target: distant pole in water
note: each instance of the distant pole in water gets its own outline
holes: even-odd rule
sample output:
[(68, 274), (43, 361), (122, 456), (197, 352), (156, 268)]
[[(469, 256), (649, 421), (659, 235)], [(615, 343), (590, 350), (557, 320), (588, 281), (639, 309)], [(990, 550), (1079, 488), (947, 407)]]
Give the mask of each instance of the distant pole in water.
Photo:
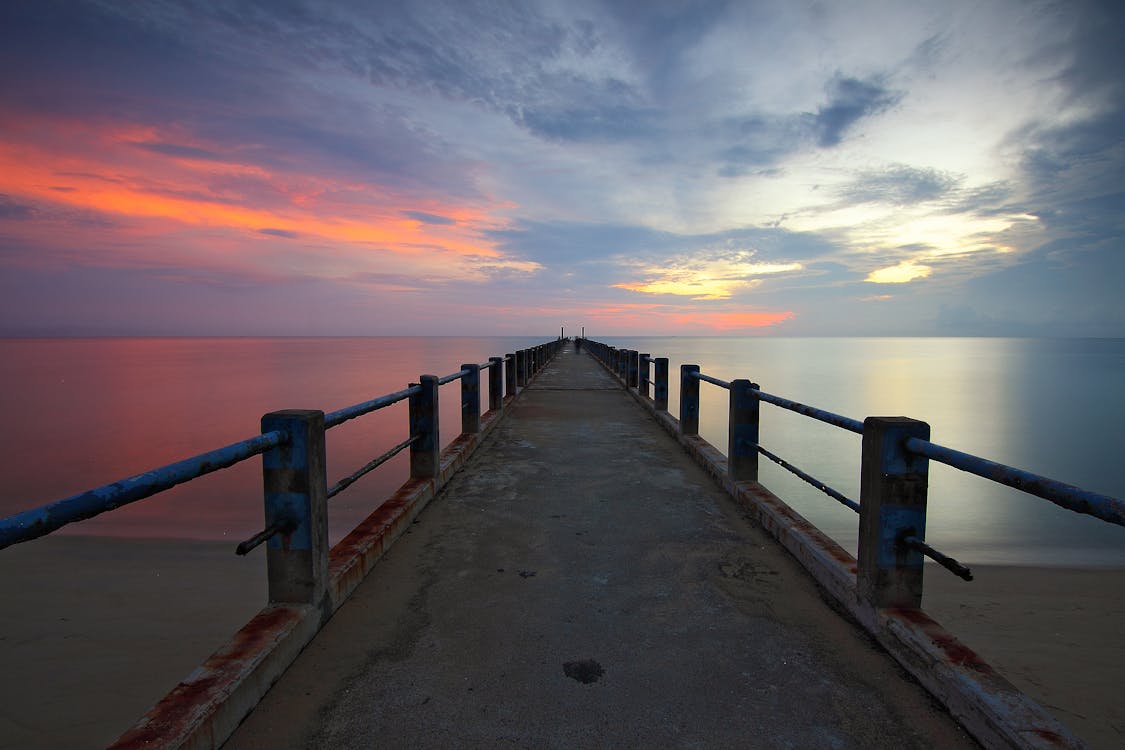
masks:
[(565, 336), (565, 328), (561, 326), (560, 329), (560, 340), (564, 338)]
[(581, 329), (581, 338), (584, 338), (584, 326), (582, 326)]

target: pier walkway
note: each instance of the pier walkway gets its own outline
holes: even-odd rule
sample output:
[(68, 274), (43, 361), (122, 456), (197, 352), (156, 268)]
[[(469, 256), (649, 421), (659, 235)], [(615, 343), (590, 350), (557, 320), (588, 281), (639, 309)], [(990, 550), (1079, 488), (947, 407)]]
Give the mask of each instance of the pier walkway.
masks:
[(942, 708), (862, 631), (828, 605), (811, 579), (593, 359), (568, 344), (518, 399), (462, 470), (427, 507), (230, 738), (226, 748), (293, 747), (943, 747), (976, 746)]

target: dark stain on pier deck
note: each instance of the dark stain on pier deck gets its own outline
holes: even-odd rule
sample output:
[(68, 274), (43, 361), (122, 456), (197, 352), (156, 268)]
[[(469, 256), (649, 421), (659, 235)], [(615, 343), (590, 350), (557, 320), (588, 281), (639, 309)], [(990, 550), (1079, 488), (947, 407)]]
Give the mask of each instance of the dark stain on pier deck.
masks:
[(947, 714), (859, 629), (828, 606), (807, 574), (732, 501), (594, 362), (568, 348), (547, 367), (469, 462), (392, 548), (229, 741), (227, 748), (290, 747), (817, 747), (850, 748), (973, 747), (973, 743)]

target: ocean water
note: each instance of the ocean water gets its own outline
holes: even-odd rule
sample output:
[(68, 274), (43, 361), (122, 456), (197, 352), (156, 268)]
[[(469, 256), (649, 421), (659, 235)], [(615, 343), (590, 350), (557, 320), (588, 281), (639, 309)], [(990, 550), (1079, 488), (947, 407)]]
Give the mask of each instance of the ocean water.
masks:
[[(297, 339), (65, 339), (0, 341), (0, 379), (5, 428), (0, 433), (0, 514), (7, 515), (254, 435), (262, 413), (285, 408), (336, 409), (405, 387), (421, 373), (449, 374), (463, 362), (480, 362), (542, 341), (536, 338), (387, 338)], [(766, 391), (860, 419), (870, 415), (905, 415), (930, 422), (933, 441), (1114, 496), (1124, 497), (1125, 340), (950, 339), (605, 338), (606, 343), (669, 357), (674, 373), (682, 363), (700, 364), (704, 372), (725, 379), (748, 376)], [(969, 564), (1125, 566), (1125, 529), (1073, 514), (1045, 501), (932, 463), (927, 538), (933, 545)], [(136, 537), (240, 540), (262, 528), (260, 462), (252, 460), (116, 511), (66, 528), (62, 533)], [(761, 444), (853, 498), (858, 498), (860, 438), (854, 434), (763, 404)], [(332, 483), (406, 436), (406, 408), (401, 403), (328, 432), (328, 479)], [(828, 533), (854, 552), (856, 514), (763, 460), (761, 481)], [(330, 501), (330, 536), (338, 540), (407, 477), (406, 457), (401, 455)], [(703, 383), (700, 433), (725, 449), (726, 393)], [(440, 391), (444, 443), (459, 431), (459, 400), (455, 384)], [(678, 380), (672, 377), (672, 412), (677, 410)]]
[[(747, 378), (759, 384), (764, 391), (861, 420), (868, 416), (908, 416), (931, 424), (931, 441), (1111, 496), (1125, 499), (1125, 340), (1079, 339), (917, 338), (605, 338), (605, 343), (670, 359), (670, 411), (678, 413), (679, 364), (690, 363), (721, 379)], [(1062, 509), (1041, 499), (931, 461), (926, 539), (939, 549), (970, 564), (1125, 566), (1125, 529)], [(860, 436), (765, 403), (761, 407), (760, 444), (853, 499), (859, 495)], [(854, 554), (858, 530), (856, 514), (762, 457), (759, 480)], [(702, 382), (700, 434), (726, 452), (726, 391)]]

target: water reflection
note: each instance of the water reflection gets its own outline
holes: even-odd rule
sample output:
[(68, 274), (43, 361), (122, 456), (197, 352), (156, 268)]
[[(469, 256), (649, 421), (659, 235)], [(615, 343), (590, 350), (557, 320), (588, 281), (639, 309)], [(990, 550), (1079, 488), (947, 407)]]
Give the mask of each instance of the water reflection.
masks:
[[(329, 411), (403, 388), (423, 373), (449, 375), (463, 362), (478, 362), (541, 342), (537, 338), (509, 338), (221, 339), (139, 339), (11, 340), (0, 342), (0, 376), (4, 383), (2, 403), (10, 425), (19, 425), (0, 434), (2, 469), (8, 479), (0, 497), (0, 513), (11, 514), (257, 434), (261, 415), (282, 408), (314, 408)], [(260, 460), (253, 460), (66, 529), (63, 533), (237, 540), (258, 530), (262, 524)], [(406, 404), (401, 403), (330, 430), (327, 440), (330, 484), (403, 439), (407, 433)], [(407, 478), (406, 456), (402, 454), (330, 501), (330, 536), (336, 541)], [(444, 444), (460, 432), (460, 389), (456, 382), (442, 387), (438, 401)]]
[[(859, 419), (872, 415), (905, 415), (929, 422), (936, 442), (1117, 497), (1125, 496), (1125, 475), (1119, 461), (1124, 442), (1119, 427), (1125, 417), (1125, 340), (945, 339), (651, 339), (613, 339), (606, 342), (669, 357), (672, 373), (670, 409), (678, 412), (678, 365), (695, 362), (707, 373), (727, 380), (744, 376), (759, 382), (763, 390)], [(1125, 565), (1125, 530), (1066, 511), (1042, 500), (940, 465), (931, 463), (928, 536), (935, 545), (974, 563)], [(765, 404), (762, 411), (761, 444), (851, 497), (858, 500), (860, 439), (856, 436)], [(857, 533), (856, 515), (762, 458), (761, 481), (854, 553)], [(701, 384), (701, 435), (726, 451), (726, 393), (706, 383)]]

